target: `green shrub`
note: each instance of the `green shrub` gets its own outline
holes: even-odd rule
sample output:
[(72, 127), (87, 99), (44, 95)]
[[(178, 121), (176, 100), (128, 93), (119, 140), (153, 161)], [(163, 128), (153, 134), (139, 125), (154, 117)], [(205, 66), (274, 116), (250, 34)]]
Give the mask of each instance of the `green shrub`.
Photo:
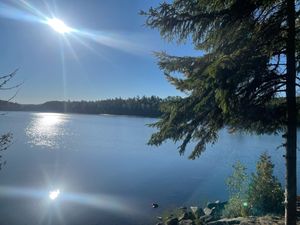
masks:
[(222, 214), (225, 217), (230, 218), (242, 216), (247, 216), (248, 214), (248, 208), (246, 198), (247, 189), (248, 185), (248, 177), (246, 171), (246, 167), (238, 161), (233, 167), (233, 174), (226, 179), (226, 184), (228, 188), (229, 192), (229, 199), (227, 204), (226, 204)]
[(282, 214), (284, 211), (284, 192), (279, 181), (277, 179), (273, 174), (274, 165), (271, 161), (271, 157), (266, 153), (265, 153), (260, 156), (258, 163), (257, 161), (256, 169), (256, 173), (252, 174), (248, 192), (248, 203), (250, 207), (252, 215), (278, 214)]
[(249, 215), (249, 210), (246, 199), (243, 199), (236, 195), (235, 196), (231, 196), (227, 204), (226, 204), (222, 214), (224, 216), (222, 217), (230, 218), (241, 217), (245, 217)]

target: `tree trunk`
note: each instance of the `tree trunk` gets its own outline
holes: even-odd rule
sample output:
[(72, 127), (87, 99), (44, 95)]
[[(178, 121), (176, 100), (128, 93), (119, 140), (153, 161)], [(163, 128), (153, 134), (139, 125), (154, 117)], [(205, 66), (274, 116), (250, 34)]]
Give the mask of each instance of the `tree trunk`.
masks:
[(297, 129), (296, 98), (296, 94), (295, 90), (296, 88), (295, 81), (296, 83), (295, 52), (295, 4), (294, 0), (287, 0), (287, 22), (288, 26), (287, 49), (287, 85), (286, 89), (287, 111), (287, 132), (286, 155), (286, 179), (285, 214), (285, 225), (296, 225), (296, 206), (297, 186), (296, 155)]

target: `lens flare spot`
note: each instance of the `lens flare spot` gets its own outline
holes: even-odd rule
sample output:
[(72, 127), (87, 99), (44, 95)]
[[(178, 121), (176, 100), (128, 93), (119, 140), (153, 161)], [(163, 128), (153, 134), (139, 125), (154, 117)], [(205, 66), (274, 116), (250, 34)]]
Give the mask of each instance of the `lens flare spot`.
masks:
[(49, 193), (49, 197), (51, 200), (55, 200), (59, 197), (60, 193), (60, 190), (58, 189), (56, 190), (50, 191)]
[(63, 34), (72, 32), (73, 29), (67, 26), (62, 20), (56, 18), (52, 18), (47, 20), (47, 24), (51, 27), (57, 32)]

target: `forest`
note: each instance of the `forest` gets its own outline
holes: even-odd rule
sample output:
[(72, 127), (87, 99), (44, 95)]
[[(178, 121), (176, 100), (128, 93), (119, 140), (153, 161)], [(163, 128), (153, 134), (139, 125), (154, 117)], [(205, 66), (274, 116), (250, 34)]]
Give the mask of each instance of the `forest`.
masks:
[(142, 116), (149, 117), (157, 117), (161, 115), (160, 106), (161, 102), (167, 101), (155, 96), (148, 97), (142, 96), (144, 97), (137, 97), (124, 99), (120, 98), (108, 99), (104, 100), (92, 101), (49, 101), (42, 104), (21, 104), (5, 101), (0, 101), (0, 111), (29, 111), (46, 112), (69, 113), (94, 114), (101, 114), (124, 115)]

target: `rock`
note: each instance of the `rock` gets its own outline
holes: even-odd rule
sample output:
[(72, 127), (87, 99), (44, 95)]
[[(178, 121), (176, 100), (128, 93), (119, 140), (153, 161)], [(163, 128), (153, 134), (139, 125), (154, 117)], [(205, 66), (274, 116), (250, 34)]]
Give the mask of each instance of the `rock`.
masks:
[(203, 208), (195, 207), (196, 206), (192, 207), (194, 206), (190, 207), (193, 214), (195, 218), (200, 218), (200, 217), (205, 215), (205, 214), (202, 209)]
[(217, 206), (219, 204), (214, 202), (213, 203), (209, 202), (209, 204), (208, 202), (206, 208), (212, 209), (212, 208)]
[(207, 207), (203, 209), (204, 214), (208, 216), (212, 216), (214, 212), (215, 208), (213, 207), (214, 208), (209, 208)]
[(198, 209), (198, 207), (196, 206), (191, 206), (190, 208), (193, 213), (195, 213)]
[(158, 222), (158, 223), (155, 224), (157, 225), (163, 225), (163, 223), (162, 222)]
[(227, 203), (228, 202), (220, 202), (218, 199), (217, 201), (213, 203), (209, 203), (207, 204), (207, 208), (211, 208), (209, 209), (216, 208), (222, 208), (222, 210)]
[(165, 225), (178, 225), (178, 219), (176, 218), (172, 218), (168, 219), (165, 223)]
[(202, 216), (199, 218), (202, 222), (207, 223), (213, 220), (213, 217), (209, 215), (206, 215)]
[(205, 225), (229, 225), (227, 223), (219, 221), (211, 221), (213, 222), (209, 222)]
[(156, 218), (161, 221), (163, 219), (161, 218), (163, 217), (159, 216)]
[(179, 221), (189, 219), (189, 214), (187, 212), (183, 212), (178, 218)]
[(190, 219), (186, 220), (183, 220), (179, 222), (179, 225), (195, 225), (194, 221)]
[[(268, 216), (264, 216), (262, 217), (255, 217), (241, 218), (241, 221), (240, 225), (284, 225), (284, 217), (278, 217)], [(300, 224), (298, 220), (297, 225), (299, 225)]]
[(154, 208), (158, 208), (160, 206), (156, 203), (152, 203), (152, 207)]
[(206, 224), (208, 225), (236, 225), (240, 224), (243, 219), (244, 218), (234, 218), (230, 219), (223, 219), (215, 221), (213, 221)]
[(206, 208), (204, 210), (205, 215), (210, 215), (214, 217), (214, 220), (218, 220), (220, 219), (222, 215), (222, 211), (224, 210), (225, 206), (227, 203), (228, 202), (223, 202), (217, 201), (213, 203), (208, 203)]
[(187, 210), (187, 207), (185, 206), (183, 206), (179, 208), (180, 210), (185, 211)]

